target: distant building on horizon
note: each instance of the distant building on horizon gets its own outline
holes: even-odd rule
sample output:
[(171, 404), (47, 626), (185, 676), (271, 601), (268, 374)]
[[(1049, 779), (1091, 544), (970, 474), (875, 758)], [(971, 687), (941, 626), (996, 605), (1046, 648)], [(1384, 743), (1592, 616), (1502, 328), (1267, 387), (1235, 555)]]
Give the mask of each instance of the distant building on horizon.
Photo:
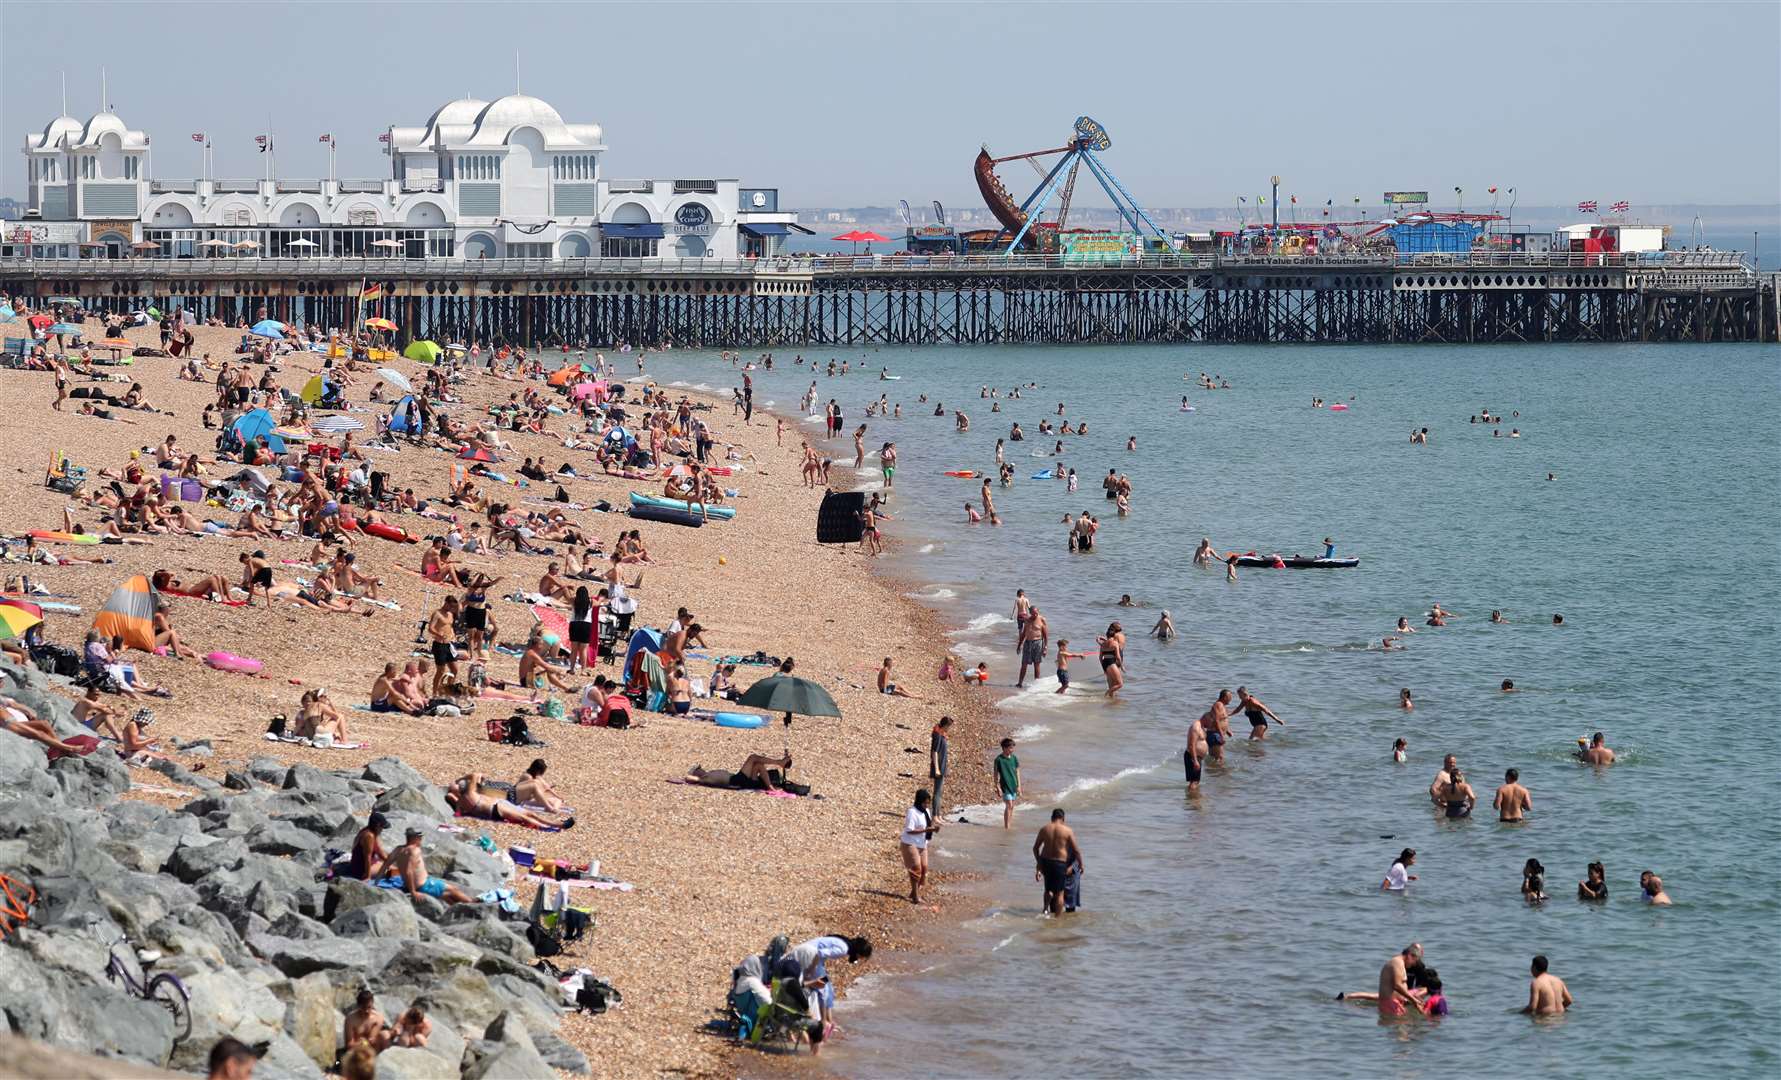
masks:
[(596, 123), (566, 123), (556, 109), (540, 99), (517, 93), (488, 102), (468, 97), (441, 105), (421, 127), (389, 127), (381, 137), (391, 160), (391, 177), (380, 180), (287, 180), (276, 177), (276, 135), (257, 139), (267, 166), (265, 179), (155, 180), (147, 172), (150, 138), (107, 110), (82, 123), (64, 114), (25, 139), (28, 190), (17, 225), (0, 234), (0, 257), (75, 258), (374, 257), (474, 260), (611, 258), (731, 261), (777, 255), (792, 232), (805, 232), (793, 212), (779, 210), (777, 188), (743, 188), (738, 179), (608, 179), (602, 171), (603, 129)]

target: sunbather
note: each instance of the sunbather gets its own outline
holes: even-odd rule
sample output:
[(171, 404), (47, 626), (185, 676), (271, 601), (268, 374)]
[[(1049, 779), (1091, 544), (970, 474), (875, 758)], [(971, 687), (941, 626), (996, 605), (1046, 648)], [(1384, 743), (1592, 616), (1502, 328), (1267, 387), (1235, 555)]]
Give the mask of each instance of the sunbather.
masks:
[(770, 770), (778, 770), (781, 781), (793, 762), (788, 748), (780, 758), (772, 758), (757, 754), (750, 754), (735, 772), (718, 769), (708, 770), (696, 765), (690, 769), (684, 779), (688, 783), (711, 787), (752, 789), (772, 791), (781, 790), (778, 781), (770, 774)]
[(540, 806), (553, 813), (563, 812), (565, 804), (549, 782), (544, 779), (546, 764), (542, 758), (532, 761), (525, 773), (514, 786), (514, 796), (516, 801), (527, 805)]
[(480, 790), (484, 774), (472, 772), (451, 783), (445, 790), (445, 799), (460, 816), (517, 824), (540, 830), (572, 829), (576, 819), (552, 814), (528, 811), (509, 800), (485, 794)]

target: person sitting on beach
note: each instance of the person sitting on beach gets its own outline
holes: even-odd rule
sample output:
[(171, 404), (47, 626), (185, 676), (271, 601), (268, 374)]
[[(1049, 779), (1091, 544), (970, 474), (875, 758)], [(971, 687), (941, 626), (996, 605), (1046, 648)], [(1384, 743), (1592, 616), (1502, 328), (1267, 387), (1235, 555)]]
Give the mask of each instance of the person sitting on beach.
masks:
[(521, 825), (545, 831), (567, 830), (574, 828), (575, 818), (571, 816), (553, 820), (560, 815), (529, 811), (509, 800), (483, 793), (481, 789), (483, 777), (480, 772), (471, 772), (453, 781), (445, 790), (444, 797), (459, 816)]
[(74, 703), (72, 711), (75, 720), (91, 730), (102, 731), (115, 741), (122, 742), (122, 735), (115, 723), (121, 714), (120, 710), (100, 701), (98, 686), (89, 686), (82, 697)]
[(355, 836), (346, 865), (337, 869), (337, 875), (364, 881), (369, 878), (373, 869), (381, 865), (388, 855), (381, 843), (381, 834), (388, 825), (388, 818), (380, 812), (372, 812), (366, 824)]
[(543, 651), (544, 643), (542, 631), (534, 627), (519, 663), (519, 683), (529, 690), (541, 690), (548, 684), (556, 689), (570, 693), (576, 692), (562, 677), (563, 669), (556, 666), (546, 659)]
[(710, 684), (710, 696), (718, 699), (734, 701), (741, 695), (735, 681), (735, 664), (720, 665), (714, 672)]
[(391, 1034), (391, 1045), (404, 1048), (425, 1048), (432, 1032), (432, 1024), (421, 1004), (415, 1003), (403, 1012), (396, 1022)]
[[(707, 770), (695, 764), (684, 777), (686, 783), (712, 787), (777, 791), (782, 790), (779, 784), (792, 765), (792, 758), (788, 748), (781, 757), (773, 758), (758, 754), (750, 754), (736, 771), (728, 771), (719, 769)], [(774, 777), (773, 770), (778, 770), (778, 776)]]
[(153, 723), (154, 717), (153, 711), (144, 707), (135, 710), (123, 726), (121, 756), (133, 764), (143, 764), (152, 759), (166, 759), (166, 755), (159, 752), (159, 747), (147, 734), (147, 728)]
[[(474, 898), (459, 887), (427, 874), (422, 851), (423, 830), (411, 826), (406, 830), (405, 843), (389, 853), (371, 876), (373, 883), (382, 888), (406, 891), (412, 898), (424, 894), (452, 904), (474, 902)], [(446, 798), (450, 802), (453, 796), (448, 788)]]
[(325, 689), (316, 689), (305, 692), (301, 697), (295, 733), (297, 738), (315, 740), (324, 736), (332, 743), (344, 743), (349, 741), (344, 720), (332, 703), (327, 699)]
[(877, 674), (877, 686), (879, 694), (921, 700), (898, 685), (892, 680), (891, 670), (893, 661), (891, 657), (886, 656)]
[(540, 807), (554, 813), (564, 812), (565, 804), (552, 785), (543, 778), (547, 767), (543, 759), (539, 758), (532, 762), (514, 787), (514, 799), (522, 804)]

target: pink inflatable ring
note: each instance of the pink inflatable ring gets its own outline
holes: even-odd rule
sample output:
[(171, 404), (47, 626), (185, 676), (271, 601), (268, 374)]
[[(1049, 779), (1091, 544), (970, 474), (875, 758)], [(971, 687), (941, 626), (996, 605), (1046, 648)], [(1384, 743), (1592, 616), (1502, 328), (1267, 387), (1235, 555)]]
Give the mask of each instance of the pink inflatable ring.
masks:
[(250, 674), (258, 674), (262, 668), (262, 661), (222, 651), (214, 651), (207, 654), (204, 659), (206, 664), (214, 669)]

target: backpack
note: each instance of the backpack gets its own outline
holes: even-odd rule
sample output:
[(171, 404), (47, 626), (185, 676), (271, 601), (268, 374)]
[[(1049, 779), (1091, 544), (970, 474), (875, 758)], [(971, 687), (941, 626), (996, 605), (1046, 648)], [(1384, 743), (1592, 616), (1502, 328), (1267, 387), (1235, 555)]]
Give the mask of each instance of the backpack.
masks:
[(515, 714), (506, 721), (503, 741), (509, 745), (518, 746), (526, 746), (532, 743), (528, 724), (524, 716)]
[(560, 954), (563, 950), (563, 938), (554, 927), (545, 927), (535, 920), (526, 925), (525, 935), (536, 956), (541, 958)]

